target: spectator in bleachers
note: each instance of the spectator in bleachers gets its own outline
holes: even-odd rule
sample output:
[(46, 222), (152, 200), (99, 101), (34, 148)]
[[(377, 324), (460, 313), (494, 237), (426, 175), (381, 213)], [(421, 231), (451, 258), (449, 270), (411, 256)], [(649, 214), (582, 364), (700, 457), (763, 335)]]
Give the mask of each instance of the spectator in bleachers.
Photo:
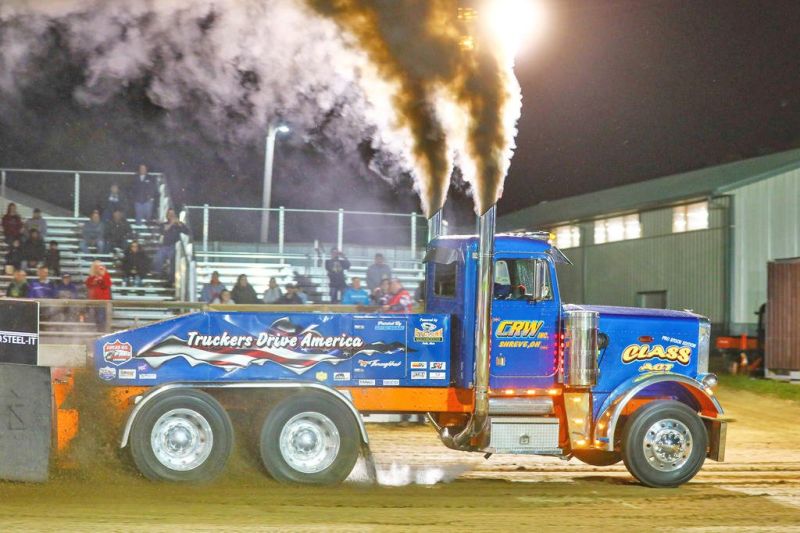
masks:
[(253, 287), (249, 283), (246, 274), (241, 274), (237, 279), (237, 281), (231, 292), (231, 297), (236, 304), (257, 304), (261, 303)]
[(400, 280), (395, 278), (390, 281), (390, 292), (391, 296), (386, 304), (381, 307), (383, 311), (394, 313), (411, 313), (413, 305), (413, 300), (410, 294), (403, 286)]
[(102, 214), (102, 219), (105, 223), (111, 220), (114, 212), (118, 210), (124, 211), (123, 199), (118, 184), (111, 184), (109, 192), (102, 205), (101, 204)]
[(390, 297), (390, 279), (383, 279), (380, 283), (376, 289), (372, 291), (371, 298), (374, 305), (385, 305), (388, 301)]
[(132, 234), (132, 230), (130, 225), (124, 217), (122, 210), (116, 209), (113, 213), (110, 221), (104, 223), (104, 227), (105, 243), (108, 251), (113, 253), (115, 249), (124, 250), (128, 249), (128, 241)]
[(383, 254), (377, 252), (374, 257), (374, 263), (368, 267), (366, 276), (367, 286), (370, 292), (372, 292), (377, 288), (378, 288), (383, 280), (390, 280), (392, 277), (392, 269), (385, 261)]
[(42, 216), (41, 210), (38, 208), (34, 208), (32, 217), (25, 222), (24, 227), (24, 233), (29, 234), (32, 229), (37, 229), (43, 240), (47, 238), (47, 221)]
[[(175, 245), (179, 241), (181, 234), (189, 234), (188, 229), (184, 223), (179, 220), (174, 210), (171, 207), (167, 212), (167, 221), (161, 224), (161, 243), (155, 255), (153, 267), (155, 272), (166, 275), (170, 281), (173, 277), (174, 267)], [(164, 272), (168, 261), (170, 266), (169, 272)]]
[(303, 288), (303, 287), (298, 284), (295, 284), (296, 289), (296, 293), (302, 304), (304, 304), (308, 303), (308, 296), (305, 292)]
[(98, 254), (105, 252), (104, 231), (104, 226), (100, 218), (99, 210), (93, 210), (89, 220), (85, 222), (82, 228), (82, 239), (80, 243), (81, 252), (85, 254), (89, 253), (90, 248), (95, 248)]
[(79, 294), (78, 287), (75, 283), (72, 282), (71, 275), (68, 273), (64, 273), (59, 281), (55, 283), (55, 297), (59, 299), (78, 299)]
[(219, 294), (217, 298), (216, 298), (210, 303), (215, 304), (219, 304), (228, 305), (237, 303), (231, 298), (231, 292), (224, 288)]
[(7, 243), (11, 243), (14, 239), (18, 239), (22, 240), (23, 234), (23, 222), (17, 211), (17, 206), (14, 202), (8, 204), (6, 213), (2, 219), (2, 224), (4, 233), (4, 237)]
[(287, 284), (286, 287), (286, 293), (281, 296), (275, 303), (286, 305), (301, 305), (304, 303), (303, 301), (297, 292), (297, 287), (293, 284)]
[(211, 275), (210, 281), (205, 284), (201, 292), (201, 300), (207, 303), (213, 303), (220, 298), (220, 294), (224, 291), (227, 291), (226, 287), (221, 282), (219, 278), (219, 271), (214, 271)]
[[(112, 300), (111, 290), (112, 286), (112, 281), (106, 267), (98, 260), (94, 260), (90, 268), (89, 275), (86, 279), (85, 283), (87, 288), (87, 299), (92, 300)], [(106, 308), (97, 306), (94, 310), (95, 320), (99, 331), (104, 331), (106, 328)]]
[(133, 198), (136, 223), (141, 224), (153, 219), (153, 209), (155, 200), (158, 195), (158, 188), (155, 179), (149, 175), (146, 165), (142, 164), (139, 166), (133, 189)]
[[(72, 282), (70, 273), (64, 273), (59, 281), (54, 284), (55, 290), (55, 298), (60, 300), (75, 299), (79, 298), (78, 286)], [(78, 312), (73, 306), (64, 304), (58, 308), (58, 311), (54, 314), (55, 320), (65, 321), (75, 321), (78, 317)]]
[(362, 287), (360, 278), (359, 277), (352, 278), (351, 286), (345, 290), (342, 300), (342, 304), (349, 305), (369, 305), (370, 301), (370, 295), (368, 291)]
[(36, 229), (32, 229), (29, 234), (27, 239), (22, 245), (22, 255), (26, 264), (26, 268), (35, 268), (40, 263), (44, 261), (46, 257), (46, 250), (44, 241)]
[(331, 258), (325, 261), (325, 267), (328, 274), (330, 297), (331, 303), (339, 303), (342, 293), (347, 288), (345, 274), (350, 267), (350, 262), (339, 249), (333, 248), (331, 251)]
[[(271, 277), (269, 280), (268, 287), (265, 291), (263, 297), (263, 302), (266, 304), (271, 304), (276, 303), (280, 300), (283, 295), (282, 291), (278, 285), (275, 277)], [(288, 285), (287, 290), (288, 292)]]
[(13, 298), (26, 298), (28, 295), (28, 291), (29, 287), (27, 282), (25, 270), (19, 269), (14, 272), (13, 278), (6, 290), (6, 296)]
[(138, 242), (134, 240), (130, 244), (126, 251), (122, 261), (122, 269), (124, 277), (124, 281), (127, 286), (143, 287), (143, 278), (146, 277), (150, 269), (150, 259)]
[(11, 275), (17, 270), (21, 269), (23, 260), (22, 247), (19, 239), (14, 239), (9, 246), (5, 260), (5, 273)]
[(28, 284), (28, 297), (38, 299), (49, 299), (55, 297), (55, 286), (49, 279), (49, 269), (45, 266), (40, 266), (37, 270), (37, 278)]
[(51, 240), (45, 258), (45, 265), (54, 276), (61, 276), (60, 265), (60, 251), (58, 247), (58, 242), (54, 240)]

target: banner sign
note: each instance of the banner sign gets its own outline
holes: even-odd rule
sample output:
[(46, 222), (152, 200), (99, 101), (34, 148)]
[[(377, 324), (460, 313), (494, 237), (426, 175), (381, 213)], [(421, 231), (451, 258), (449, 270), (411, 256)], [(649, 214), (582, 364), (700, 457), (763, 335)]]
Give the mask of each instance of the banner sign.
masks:
[(32, 365), (37, 365), (39, 338), (39, 303), (31, 300), (5, 299), (0, 299), (0, 363), (12, 363)]
[(339, 387), (368, 386), (448, 386), (450, 373), (450, 335), (448, 315), (426, 314), (398, 315), (243, 312), (204, 312), (183, 316), (100, 338), (95, 345), (95, 364), (98, 377), (113, 384), (148, 386), (175, 381), (263, 381), (278, 380), (311, 381)]

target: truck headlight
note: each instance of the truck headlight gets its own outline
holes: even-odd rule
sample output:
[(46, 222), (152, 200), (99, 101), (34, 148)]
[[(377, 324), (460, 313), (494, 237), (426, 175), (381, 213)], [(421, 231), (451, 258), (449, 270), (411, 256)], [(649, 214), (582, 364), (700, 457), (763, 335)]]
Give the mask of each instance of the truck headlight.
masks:
[(700, 374), (708, 373), (710, 346), (711, 326), (709, 321), (706, 319), (701, 319), (699, 323), (698, 348), (698, 355), (697, 372)]

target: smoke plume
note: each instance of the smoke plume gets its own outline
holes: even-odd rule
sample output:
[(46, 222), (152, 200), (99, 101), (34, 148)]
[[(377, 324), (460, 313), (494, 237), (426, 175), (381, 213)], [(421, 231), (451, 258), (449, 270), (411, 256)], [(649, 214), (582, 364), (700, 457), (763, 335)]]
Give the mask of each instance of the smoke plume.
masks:
[(473, 29), (459, 17), (457, 0), (127, 0), (123, 2), (100, 0), (3, 0), (0, 4), (0, 120), (13, 116), (21, 124), (35, 94), (49, 85), (48, 68), (61, 61), (74, 72), (69, 85), (73, 101), (88, 109), (102, 106), (129, 90), (141, 91), (149, 104), (165, 112), (167, 123), (191, 116), (197, 127), (179, 132), (190, 139), (203, 137), (224, 154), (226, 147), (253, 143), (262, 138), (268, 123), (286, 120), (308, 140), (323, 137), (342, 154), (360, 154), (368, 141), (371, 169), (392, 181), (411, 173), (425, 212), (430, 215), (443, 205), (454, 165), (470, 185), (478, 213), (484, 211), (498, 199), (512, 153), (520, 97), (509, 54), (477, 34), (476, 47), (466, 51), (462, 41)]

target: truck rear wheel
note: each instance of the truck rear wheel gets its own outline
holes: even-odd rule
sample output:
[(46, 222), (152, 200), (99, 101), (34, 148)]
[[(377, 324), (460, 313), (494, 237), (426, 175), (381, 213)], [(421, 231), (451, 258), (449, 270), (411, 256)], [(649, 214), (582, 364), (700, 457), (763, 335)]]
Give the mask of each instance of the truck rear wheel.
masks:
[(692, 479), (703, 465), (706, 455), (708, 437), (703, 423), (697, 413), (684, 404), (676, 401), (654, 401), (641, 407), (630, 417), (623, 430), (622, 441), (622, 456), (626, 467), (633, 476), (645, 485), (658, 488), (678, 486)]
[(359, 450), (359, 437), (358, 428), (352, 413), (337, 400), (312, 394), (287, 398), (275, 407), (268, 415), (261, 431), (260, 450), (263, 463), (273, 478), (279, 481), (307, 484), (336, 484), (347, 478), (357, 461)]
[(233, 444), (233, 428), (230, 419), (222, 406), (212, 397), (204, 392), (196, 390), (180, 390), (155, 398), (146, 404), (138, 415), (131, 432), (130, 443), (132, 456), (139, 471), (149, 479), (182, 482), (206, 481), (216, 477), (224, 468), (230, 456)]

